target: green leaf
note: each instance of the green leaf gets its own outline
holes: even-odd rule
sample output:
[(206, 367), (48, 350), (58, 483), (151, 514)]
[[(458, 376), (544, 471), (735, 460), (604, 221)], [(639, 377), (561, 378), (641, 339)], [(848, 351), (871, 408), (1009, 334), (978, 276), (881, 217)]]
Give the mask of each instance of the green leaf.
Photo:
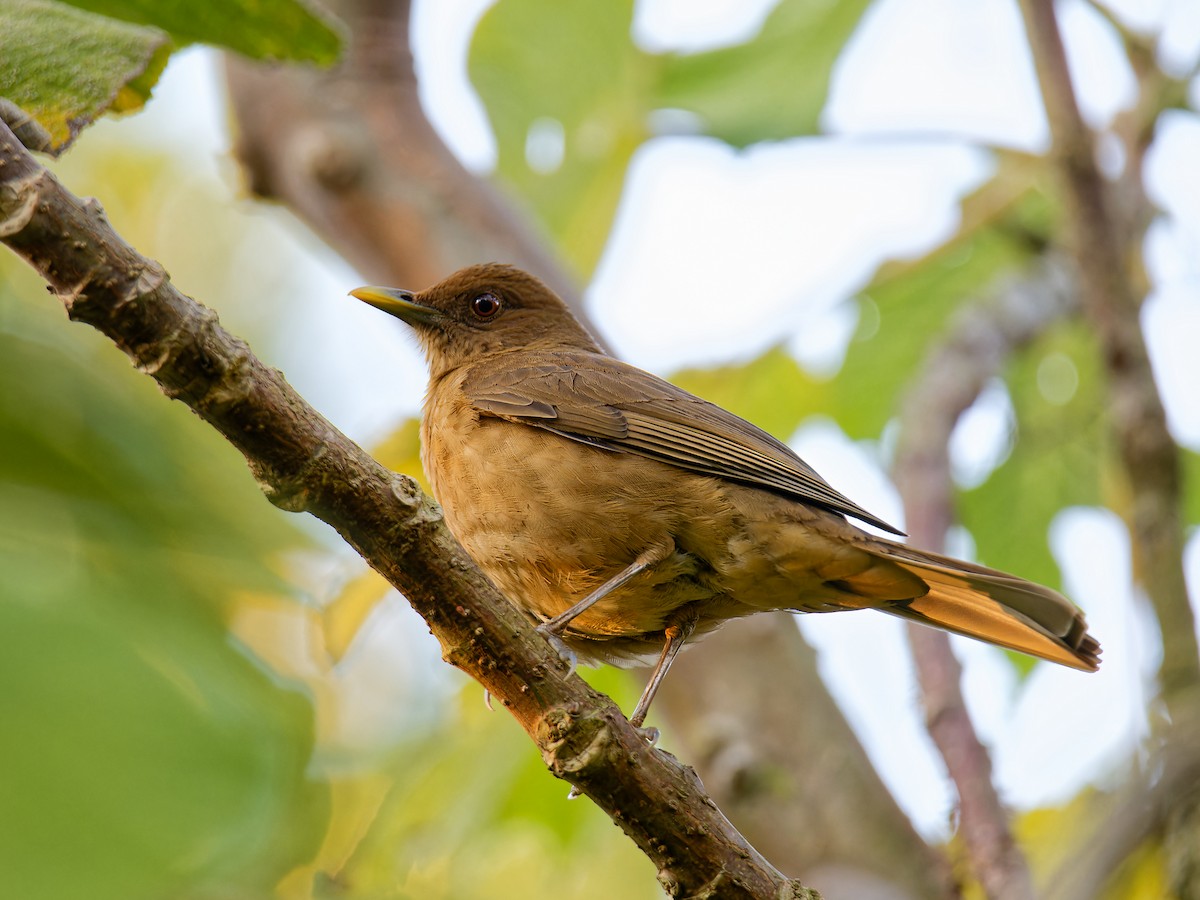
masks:
[(857, 300), (860, 306), (859, 327), (848, 348), (843, 366), (834, 380), (829, 396), (835, 406), (828, 411), (852, 438), (877, 438), (888, 420), (897, 413), (899, 393), (914, 376), (933, 343), (942, 338), (954, 310), (965, 301), (988, 291), (1001, 274), (1018, 271), (1030, 258), (1032, 249), (1024, 238), (1012, 234), (1002, 224), (978, 230), (964, 239), (941, 247), (916, 262), (885, 266)]
[[(1048, 533), (1055, 516), (1071, 505), (1099, 506), (1111, 500), (1102, 493), (1113, 463), (1102, 394), (1103, 372), (1095, 338), (1083, 324), (1071, 321), (1052, 329), (1012, 361), (1005, 375), (1015, 414), (1016, 432), (1012, 453), (981, 486), (960, 495), (960, 518), (974, 537), (981, 562), (1045, 584), (1061, 584), (1061, 574), (1049, 550)], [(1070, 365), (1077, 375), (1077, 388), (1067, 401), (1047, 386), (1047, 359), (1055, 365)]]
[(167, 36), (158, 29), (111, 20), (47, 0), (6, 0), (0, 4), (0, 31), (4, 36), (4, 48), (0, 60), (0, 97), (6, 98), (39, 123), (50, 134), (51, 144), (44, 149), (55, 154), (66, 148), (82, 128), (106, 111), (124, 112), (138, 109), (145, 103), (166, 62), (171, 47)]
[[(646, 137), (644, 86), (653, 74), (651, 61), (630, 42), (633, 0), (553, 6), (541, 0), (503, 0), (485, 14), (475, 34), (470, 57), (470, 76), (486, 107), (498, 141), (498, 175), (530, 205), (578, 274), (590, 274), (607, 240), (630, 157)], [(543, 162), (531, 164), (526, 145), (540, 137), (547, 145)], [(553, 144), (560, 133), (563, 152), (561, 165), (553, 165)]]
[(1183, 472), (1183, 478), (1184, 524), (1190, 526), (1200, 525), (1200, 453), (1190, 449), (1180, 447)]
[[(0, 657), (0, 712), (7, 736), (0, 744), (0, 762), (5, 814), (0, 819), (0, 862), (7, 894), (33, 900), (73, 897), (110, 898), (181, 896), (208, 886), (243, 895), (265, 896), (284, 873), (315, 852), (327, 812), (323, 789), (305, 776), (312, 739), (312, 710), (303, 696), (283, 690), (226, 640), (215, 624), (148, 609), (136, 628), (123, 618), (90, 615), (83, 603), (117, 607), (121, 598), (99, 596), (118, 587), (77, 577), (78, 596), (70, 599), (37, 588), (29, 573), (55, 584), (44, 572), (12, 574), (21, 561), (1, 552), (7, 577), (0, 591), (0, 628), (9, 647)], [(154, 643), (142, 641), (138, 633), (153, 628)]]
[(783, 0), (766, 19), (759, 34), (747, 43), (696, 54), (674, 54), (664, 57), (656, 102), (660, 107), (686, 109), (701, 116), (704, 132), (738, 147), (765, 140), (775, 140), (818, 132), (818, 119), (825, 104), (833, 66), (869, 4), (869, 0), (847, 0), (831, 3), (826, 0)]
[(633, 0), (564, 5), (540, 0), (501, 0), (484, 15), (474, 36), (469, 65), (470, 77), (484, 104), (497, 137), (499, 178), (524, 200), (578, 274), (587, 278), (598, 260), (609, 235), (629, 162), (639, 146), (652, 136), (651, 114), (664, 108), (683, 108), (699, 113), (707, 132), (737, 145), (813, 133), (826, 96), (831, 68), (867, 1), (827, 4), (806, 0), (785, 0), (768, 18), (759, 36), (744, 45), (695, 55), (647, 55), (631, 41)]
[(684, 370), (672, 376), (671, 380), (685, 389), (750, 421), (782, 440), (787, 441), (807, 416), (828, 407), (828, 383), (816, 380), (797, 363), (783, 348), (775, 347), (751, 362), (708, 369)]
[(341, 46), (341, 39), (334, 19), (318, 5), (300, 0), (205, 0), (199, 3), (188, 0), (62, 0), (74, 6), (115, 19), (161, 28), (170, 33), (178, 44), (205, 43), (232, 49), (255, 59), (308, 61), (326, 65), (336, 62)]

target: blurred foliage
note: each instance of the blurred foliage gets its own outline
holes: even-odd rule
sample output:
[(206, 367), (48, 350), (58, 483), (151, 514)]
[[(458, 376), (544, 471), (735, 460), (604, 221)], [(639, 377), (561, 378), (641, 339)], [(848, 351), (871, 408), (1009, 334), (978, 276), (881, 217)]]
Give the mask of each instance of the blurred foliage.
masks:
[(173, 49), (197, 41), (232, 49), (256, 59), (301, 60), (329, 64), (336, 60), (341, 42), (329, 16), (299, 0), (207, 0), (203, 3), (173, 0), (6, 0), (0, 4), (0, 34), (4, 35), (3, 53), (0, 57), (0, 97), (16, 105), (45, 129), (51, 142), (40, 149), (57, 154), (70, 144), (81, 130), (105, 112), (122, 113), (140, 109), (148, 99)]
[[(327, 788), (307, 773), (313, 745), (313, 709), (303, 691), (269, 672), (227, 634), (223, 621), (240, 592), (289, 593), (280, 572), (281, 554), (304, 543), (265, 502), (236, 453), (180, 405), (165, 403), (153, 385), (89, 329), (67, 327), (60, 312), (27, 277), (18, 289), (0, 276), (0, 601), (0, 624), (8, 649), (0, 658), (0, 715), (6, 724), (0, 754), (5, 814), (0, 828), (0, 866), (6, 895), (27, 898), (226, 896), (229, 888), (262, 893), (318, 846), (327, 814)], [(17, 260), (6, 257), (0, 274), (12, 272)]]
[(650, 100), (660, 109), (681, 109), (700, 116), (699, 132), (721, 139), (736, 147), (816, 133), (821, 112), (825, 105), (832, 69), (870, 2), (860, 0), (829, 3), (824, 0), (783, 0), (773, 8), (757, 34), (747, 42), (705, 52), (668, 54), (656, 59), (660, 64), (659, 82)]
[[(410, 898), (414, 900), (458, 900), (539, 897), (568, 897), (586, 900), (616, 897), (661, 898), (651, 864), (589, 800), (567, 801), (567, 785), (547, 776), (540, 756), (516, 723), (499, 708), (493, 713), (484, 707), (478, 686), (470, 682), (451, 705), (447, 722), (395, 748), (377, 770), (388, 774), (386, 784), (370, 774), (335, 786), (335, 793), (374, 795), (379, 804), (371, 826), (355, 844), (353, 852), (322, 881), (314, 896), (331, 900), (345, 896)], [(613, 669), (585, 670), (589, 680), (627, 705), (635, 699), (625, 678)], [(346, 826), (353, 832), (374, 803), (347, 803)]]
[[(1098, 813), (1108, 812), (1104, 807), (1114, 798), (1092, 790), (1085, 790), (1064, 805), (1033, 810), (1014, 817), (1014, 830), (1025, 854), (1040, 895), (1061, 891), (1059, 880), (1077, 877), (1071, 862), (1082, 848), (1076, 839), (1089, 832)], [(1120, 865), (1096, 900), (1168, 900), (1174, 896), (1167, 885), (1166, 865), (1161, 845), (1155, 840), (1150, 840), (1134, 850)], [(970, 876), (966, 849), (960, 836), (956, 836), (946, 848), (956, 875), (962, 883), (964, 900), (985, 900), (986, 894), (982, 886)]]
[[(611, 229), (628, 166), (637, 148), (655, 133), (654, 114), (670, 110), (687, 112), (688, 129), (739, 145), (815, 133), (825, 100), (832, 65), (868, 4), (867, 0), (828, 3), (823, 0), (783, 0), (767, 18), (758, 34), (747, 43), (698, 54), (653, 54), (638, 48), (632, 37), (633, 0), (556, 6), (543, 0), (501, 0), (484, 14), (473, 39), (468, 70), (496, 133), (499, 176), (533, 212), (576, 272), (586, 280), (599, 258)], [(547, 77), (547, 73), (569, 73), (569, 77)]]
[[(1097, 815), (1113, 798), (1102, 793), (1087, 790), (1060, 807), (1034, 810), (1021, 815), (1015, 820), (1016, 834), (1026, 852), (1036, 882), (1049, 886), (1051, 879), (1065, 871), (1069, 879), (1072, 875), (1071, 858), (1081, 849), (1075, 841), (1063, 839), (1064, 835), (1084, 835)], [(1160, 845), (1153, 839), (1137, 849), (1125, 859), (1097, 900), (1162, 900), (1172, 896), (1167, 884), (1165, 860)]]
[[(313, 856), (325, 838), (331, 811), (330, 785), (314, 761), (327, 722), (337, 718), (317, 679), (306, 683), (304, 667), (275, 665), (269, 640), (245, 622), (261, 609), (284, 608), (293, 622), (305, 620), (293, 571), (299, 553), (313, 553), (313, 542), (296, 528), (301, 523), (267, 504), (239, 454), (181, 404), (170, 403), (94, 330), (67, 323), (61, 306), (15, 256), (0, 255), (0, 571), (0, 624), (10, 647), (0, 663), (6, 740), (0, 743), (0, 792), (5, 810), (0, 849), (1, 894), (26, 898), (261, 897)], [(102, 194), (112, 224), (145, 252), (168, 263), (186, 290), (221, 299), (223, 317), (237, 328), (287, 341), (275, 317), (262, 321), (273, 288), (288, 288), (297, 265), (286, 258), (268, 218), (238, 210), (185, 162), (122, 144), (114, 129), (98, 128), (91, 139), (55, 167), (76, 192)], [(248, 258), (237, 250), (261, 242), (264, 232), (277, 246)]]
[[(1017, 421), (1011, 452), (982, 485), (961, 495), (959, 512), (963, 522), (976, 538), (979, 554), (986, 563), (1047, 584), (1055, 584), (1062, 580), (1046, 539), (1052, 522), (1062, 509), (1072, 506), (1105, 506), (1125, 513), (1128, 500), (1118, 492), (1103, 399), (1104, 382), (1095, 336), (1083, 324), (1073, 320), (1050, 330), (1012, 360), (1004, 377)], [(1057, 360), (1076, 375), (1076, 389), (1056, 394), (1045, 381), (1046, 360)], [(1022, 525), (1012, 527), (1016, 516)]]

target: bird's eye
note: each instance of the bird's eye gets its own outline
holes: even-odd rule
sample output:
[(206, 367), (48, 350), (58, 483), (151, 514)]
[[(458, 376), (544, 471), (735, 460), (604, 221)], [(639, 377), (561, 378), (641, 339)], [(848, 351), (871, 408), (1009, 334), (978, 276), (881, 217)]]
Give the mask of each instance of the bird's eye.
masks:
[(488, 292), (476, 296), (471, 302), (471, 309), (474, 315), (481, 319), (488, 319), (495, 316), (501, 310), (501, 301), (495, 294)]

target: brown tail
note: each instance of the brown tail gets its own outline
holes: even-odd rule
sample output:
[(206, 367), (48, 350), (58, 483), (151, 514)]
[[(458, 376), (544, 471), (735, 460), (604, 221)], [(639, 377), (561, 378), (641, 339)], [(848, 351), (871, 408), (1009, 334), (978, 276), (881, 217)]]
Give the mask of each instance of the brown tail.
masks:
[(871, 549), (928, 583), (930, 592), (914, 600), (880, 605), (879, 610), (1085, 671), (1096, 671), (1099, 665), (1100, 645), (1088, 632), (1084, 614), (1062, 595), (1048, 588), (996, 570), (921, 551), (880, 539)]

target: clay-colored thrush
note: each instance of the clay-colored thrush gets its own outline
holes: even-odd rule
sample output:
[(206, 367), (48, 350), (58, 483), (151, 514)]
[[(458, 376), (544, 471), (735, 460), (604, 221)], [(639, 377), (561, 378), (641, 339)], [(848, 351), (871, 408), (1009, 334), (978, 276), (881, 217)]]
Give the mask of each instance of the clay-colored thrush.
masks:
[(630, 720), (640, 727), (659, 683), (683, 644), (735, 617), (776, 609), (815, 613), (872, 608), (1084, 670), (1096, 670), (1100, 649), (1079, 610), (1053, 590), (998, 571), (921, 551), (863, 532), (846, 517), (900, 533), (833, 489), (788, 447), (753, 425), (668, 383), (605, 354), (554, 293), (536, 278), (508, 265), (473, 266), (420, 293), (377, 287), (358, 288), (351, 295), (400, 318), (414, 328), (432, 370), (421, 431), (423, 464), (451, 531), (505, 596), (536, 619), (553, 644), (592, 663), (633, 664), (658, 657), (658, 665)]

